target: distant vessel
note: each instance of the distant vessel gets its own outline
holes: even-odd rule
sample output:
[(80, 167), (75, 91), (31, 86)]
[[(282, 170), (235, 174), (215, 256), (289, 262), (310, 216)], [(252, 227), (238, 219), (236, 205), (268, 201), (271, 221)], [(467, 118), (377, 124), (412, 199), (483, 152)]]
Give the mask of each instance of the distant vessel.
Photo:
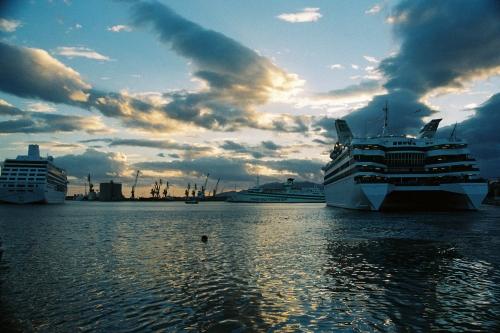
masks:
[(39, 149), (39, 145), (29, 145), (28, 151), (28, 155), (21, 155), (14, 159), (6, 159), (3, 165), (0, 177), (0, 201), (19, 204), (36, 203), (63, 203), (67, 192), (67, 178), (65, 170), (54, 165), (52, 156), (45, 158), (40, 157)]
[(484, 199), (488, 191), (486, 182), (480, 178), (476, 160), (472, 158), (466, 142), (455, 137), (455, 128), (448, 139), (438, 139), (434, 137), (441, 119), (434, 119), (423, 127), (418, 137), (387, 135), (387, 106), (384, 110), (386, 114), (384, 129), (381, 136), (366, 138), (354, 138), (345, 120), (336, 120), (335, 126), (338, 134), (338, 141), (330, 154), (331, 160), (324, 168), (324, 186), (327, 205), (354, 209), (375, 210), (397, 208), (427, 208), (476, 210)]
[(232, 202), (270, 203), (321, 203), (325, 202), (324, 194), (322, 189), (318, 187), (299, 188), (294, 186), (294, 178), (288, 178), (287, 182), (283, 184), (283, 188), (272, 189), (259, 186), (258, 184), (252, 188), (232, 194), (227, 201)]

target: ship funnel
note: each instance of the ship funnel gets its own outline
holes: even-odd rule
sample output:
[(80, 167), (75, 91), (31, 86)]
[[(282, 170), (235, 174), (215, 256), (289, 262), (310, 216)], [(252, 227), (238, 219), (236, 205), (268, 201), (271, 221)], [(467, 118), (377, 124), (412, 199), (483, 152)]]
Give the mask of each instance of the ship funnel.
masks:
[(30, 144), (28, 148), (28, 157), (32, 159), (39, 159), (40, 157), (40, 155), (39, 146), (35, 144)]
[(344, 120), (339, 119), (335, 120), (335, 126), (337, 133), (339, 143), (346, 145), (350, 144), (351, 140), (353, 139), (353, 135), (350, 129), (345, 120)]
[(423, 127), (420, 131), (420, 138), (424, 138), (431, 139), (434, 137), (437, 130), (440, 122), (443, 119), (433, 119)]

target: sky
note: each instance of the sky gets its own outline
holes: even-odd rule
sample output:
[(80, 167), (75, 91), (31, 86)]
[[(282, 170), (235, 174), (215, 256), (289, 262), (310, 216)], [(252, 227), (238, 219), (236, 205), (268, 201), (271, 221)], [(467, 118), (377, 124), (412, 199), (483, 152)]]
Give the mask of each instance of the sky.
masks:
[(499, 177), (500, 139), (497, 128), (500, 120), (500, 2), (493, 0), (391, 1), (277, 1), (167, 0), (161, 1), (33, 0), (1, 2), (0, 8), (0, 160), (25, 153), (29, 143), (39, 143), (43, 154), (54, 155), (57, 164), (68, 170), (71, 194), (81, 192), (88, 172), (96, 183), (112, 180), (124, 183), (124, 195), (128, 194), (136, 169), (141, 171), (138, 194), (146, 196), (154, 180), (169, 181), (175, 194), (181, 194), (188, 183), (203, 184), (206, 174), (210, 174), (209, 189), (221, 178), (220, 190), (241, 189), (252, 185), (258, 175), (261, 182), (282, 181), (288, 177), (321, 183), (321, 166), (328, 162), (328, 152), (336, 138), (333, 123), (335, 118), (346, 118), (356, 136), (378, 135), (382, 127), (382, 105), (389, 102), (389, 128), (393, 134), (415, 134), (431, 118), (442, 118), (440, 135), (445, 136), (456, 122), (458, 136), (468, 140), (473, 154), (479, 160), (483, 177)]

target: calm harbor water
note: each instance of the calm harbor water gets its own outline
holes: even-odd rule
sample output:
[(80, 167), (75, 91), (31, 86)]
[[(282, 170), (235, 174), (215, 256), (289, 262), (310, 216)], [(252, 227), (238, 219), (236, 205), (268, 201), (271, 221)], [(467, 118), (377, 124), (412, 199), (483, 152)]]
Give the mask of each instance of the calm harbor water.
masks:
[[(370, 213), (325, 207), (321, 204), (261, 204), (202, 203), (188, 206), (183, 203), (107, 203), (69, 202), (62, 206), (24, 206), (0, 205), (0, 236), (4, 252), (0, 264), (0, 311), (3, 324), (15, 329), (42, 331), (207, 331), (212, 332), (291, 331), (443, 331), (500, 331), (500, 208), (484, 206), (480, 212), (412, 212)], [(209, 235), (207, 244), (200, 241), (201, 235)]]

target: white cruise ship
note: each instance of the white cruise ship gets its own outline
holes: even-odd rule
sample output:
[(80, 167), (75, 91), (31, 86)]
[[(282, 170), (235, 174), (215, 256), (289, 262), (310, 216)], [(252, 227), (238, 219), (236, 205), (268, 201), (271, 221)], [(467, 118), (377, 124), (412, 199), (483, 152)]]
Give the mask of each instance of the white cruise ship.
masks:
[(21, 155), (14, 159), (6, 159), (2, 167), (0, 178), (0, 201), (19, 204), (36, 203), (63, 203), (67, 192), (67, 178), (65, 170), (61, 169), (54, 165), (52, 156), (45, 158), (40, 157), (39, 149), (39, 145), (29, 145), (28, 155)]
[(324, 191), (319, 187), (305, 187), (299, 188), (294, 185), (294, 178), (288, 178), (287, 182), (283, 184), (283, 188), (266, 188), (262, 187), (257, 184), (255, 187), (235, 193), (226, 200), (232, 202), (265, 203), (325, 203)]
[[(339, 140), (330, 154), (331, 160), (324, 168), (324, 191), (327, 205), (355, 209), (372, 210), (416, 208), (414, 209), (476, 210), (481, 204), (487, 194), (487, 183), (480, 178), (478, 166), (475, 159), (471, 157), (467, 143), (454, 137), (455, 129), (447, 140), (434, 137), (441, 119), (434, 119), (423, 127), (418, 137), (386, 135), (387, 123), (387, 114), (383, 133), (380, 137), (362, 138), (354, 138), (345, 120), (337, 120), (335, 124)], [(387, 108), (383, 110), (387, 113)]]

